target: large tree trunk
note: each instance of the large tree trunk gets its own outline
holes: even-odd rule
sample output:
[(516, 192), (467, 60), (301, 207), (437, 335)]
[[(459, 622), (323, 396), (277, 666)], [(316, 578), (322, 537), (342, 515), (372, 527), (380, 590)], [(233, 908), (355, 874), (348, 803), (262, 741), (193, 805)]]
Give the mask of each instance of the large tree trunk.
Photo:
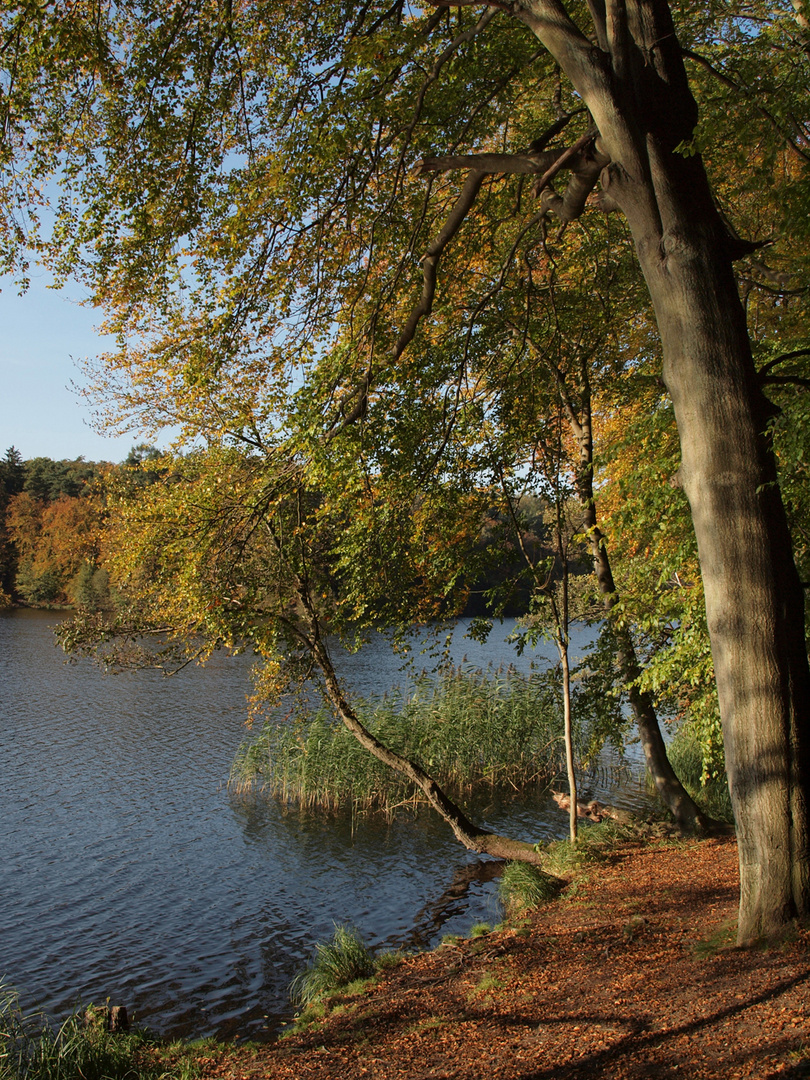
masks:
[(673, 402), (681, 443), (680, 479), (690, 503), (698, 545), (723, 729), (728, 777), (737, 826), (741, 875), (740, 941), (776, 933), (794, 917), (810, 915), (810, 835), (808, 825), (810, 686), (804, 634), (804, 605), (766, 428), (769, 412), (757, 385), (742, 308), (719, 231), (699, 222), (670, 236), (664, 257), (642, 259), (664, 344), (664, 379)]
[(698, 116), (665, 0), (609, 0), (606, 9), (592, 3), (598, 48), (580, 33), (556, 0), (525, 0), (518, 13), (554, 55), (589, 108), (600, 133), (598, 146), (609, 162), (602, 175), (602, 185), (627, 218), (653, 303), (663, 344), (663, 376), (673, 401), (682, 447), (681, 481), (691, 505), (698, 545), (723, 727), (729, 783), (738, 831), (741, 884), (739, 943), (780, 933), (790, 921), (810, 915), (810, 829), (808, 819), (810, 780), (810, 675), (805, 647), (803, 602), (766, 427), (770, 411), (757, 383), (743, 311), (732, 272), (732, 258), (740, 254), (718, 217), (700, 157), (675, 153), (675, 147), (690, 139)]

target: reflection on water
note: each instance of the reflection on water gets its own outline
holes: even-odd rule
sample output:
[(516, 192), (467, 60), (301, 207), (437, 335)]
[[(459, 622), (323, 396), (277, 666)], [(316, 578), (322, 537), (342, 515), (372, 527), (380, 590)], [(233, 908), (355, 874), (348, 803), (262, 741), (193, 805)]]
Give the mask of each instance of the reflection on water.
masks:
[[(351, 923), (373, 946), (430, 945), (444, 932), (462, 932), (477, 920), (498, 918), (492, 872), (461, 849), (441, 822), (426, 814), (388, 824), (375, 818), (329, 818), (292, 812), (256, 798), (231, 799), (224, 785), (236, 749), (243, 737), (249, 660), (217, 655), (204, 670), (185, 670), (169, 680), (154, 671), (105, 676), (86, 661), (68, 665), (53, 643), (51, 612), (17, 612), (0, 617), (0, 762), (4, 779), (2, 824), (3, 872), (0, 881), (0, 974), (23, 992), (24, 1001), (62, 1015), (80, 1002), (107, 999), (130, 1006), (138, 1020), (165, 1034), (257, 1035), (274, 1030), (287, 1008), (286, 989), (293, 974), (310, 958), (313, 942), (331, 935), (334, 921)], [(517, 804), (501, 799), (482, 798), (471, 810), (491, 827), (533, 841), (564, 834), (567, 822), (543, 793), (532, 792)], [(381, 692), (403, 679), (384, 640), (340, 662), (348, 683), (360, 693)], [(594, 777), (588, 797), (610, 798), (631, 809), (646, 799), (637, 776), (628, 776), (617, 790), (611, 771)], [(514, 660), (509, 646), (461, 642), (455, 654), (475, 667)]]

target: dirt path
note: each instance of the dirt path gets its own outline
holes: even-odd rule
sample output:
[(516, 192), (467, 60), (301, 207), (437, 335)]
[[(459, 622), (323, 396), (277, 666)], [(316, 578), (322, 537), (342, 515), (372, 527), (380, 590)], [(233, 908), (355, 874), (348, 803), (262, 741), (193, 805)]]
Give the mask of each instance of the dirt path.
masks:
[(537, 912), (526, 925), (407, 959), (364, 994), (343, 1004), (318, 1026), (262, 1049), (213, 1056), (206, 1066), (205, 1079), (374, 1080), (609, 1080), (688, 1077), (692, 1080), (810, 1076), (810, 933), (776, 949), (742, 951), (732, 947), (737, 900), (736, 847), (731, 839), (679, 844), (629, 846), (618, 851), (609, 864), (591, 868), (563, 899)]

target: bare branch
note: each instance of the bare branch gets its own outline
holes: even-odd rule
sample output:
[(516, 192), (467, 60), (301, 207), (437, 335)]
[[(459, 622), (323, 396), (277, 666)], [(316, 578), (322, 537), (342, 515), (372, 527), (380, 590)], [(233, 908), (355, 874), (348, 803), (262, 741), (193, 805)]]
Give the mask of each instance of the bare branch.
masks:
[(606, 11), (606, 34), (614, 73), (619, 81), (623, 81), (627, 78), (630, 67), (630, 37), (628, 27), (627, 12), (624, 0), (608, 0)]
[(417, 163), (419, 175), (434, 172), (446, 172), (458, 169), (472, 169), (485, 174), (521, 174), (536, 175), (544, 173), (560, 156), (559, 149), (521, 154), (489, 153), (427, 157)]
[(606, 52), (609, 51), (607, 36), (606, 9), (605, 0), (587, 0), (588, 7), (594, 26), (596, 40), (599, 48)]
[[(759, 260), (749, 259), (749, 265), (764, 277), (767, 281), (776, 286), (783, 288), (788, 292), (792, 279), (792, 275), (788, 273), (774, 271), (765, 264)], [(805, 290), (792, 290), (798, 293)]]
[(766, 375), (776, 366), (789, 360), (805, 356), (810, 356), (810, 348), (800, 348), (780, 355), (766, 363), (758, 372), (760, 378)]
[(595, 88), (596, 84), (603, 84), (603, 74), (594, 66), (593, 45), (573, 21), (560, 0), (522, 0), (512, 6), (512, 13), (526, 25), (546, 47), (570, 80), (583, 94), (587, 104), (587, 92)]
[(609, 157), (594, 149), (583, 152), (594, 140), (599, 132), (592, 126), (571, 146), (561, 152), (557, 150), (532, 151), (526, 154), (505, 154), (489, 153), (425, 158), (418, 165), (420, 174), (469, 167), (481, 173), (514, 174), (541, 174), (533, 189), (535, 196), (541, 195), (561, 169), (571, 168), (572, 174), (564, 196), (548, 191), (543, 197), (543, 209), (551, 211), (562, 222), (572, 221), (581, 215), (589, 195), (596, 183), (602, 170), (609, 162)]

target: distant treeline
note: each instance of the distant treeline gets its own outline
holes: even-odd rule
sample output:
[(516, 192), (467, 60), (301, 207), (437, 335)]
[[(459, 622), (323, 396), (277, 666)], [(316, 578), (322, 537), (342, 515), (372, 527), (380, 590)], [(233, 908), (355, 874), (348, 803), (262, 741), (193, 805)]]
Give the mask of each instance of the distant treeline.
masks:
[(133, 470), (146, 458), (157, 455), (157, 451), (142, 446), (133, 448), (127, 460), (119, 465), (89, 462), (82, 459), (56, 461), (46, 457), (38, 457), (25, 461), (15, 447), (10, 447), (0, 461), (0, 605), (19, 603), (35, 606), (66, 605), (95, 608), (109, 602), (109, 577), (103, 566), (102, 552), (109, 480), (116, 472)]
[[(25, 461), (13, 446), (0, 461), (0, 607), (16, 604), (32, 606), (66, 606), (99, 609), (115, 602), (104, 558), (105, 537), (112, 493), (124, 483), (131, 493), (134, 486), (158, 479), (163, 472), (158, 450), (143, 444), (133, 448), (125, 461), (118, 464), (37, 457)], [(466, 615), (491, 614), (493, 590), (497, 593), (502, 614), (517, 615), (527, 611), (531, 587), (520, 553), (502, 537), (498, 513), (482, 523), (479, 537), (470, 540), (477, 545), (492, 545), (500, 552), (485, 579), (472, 583)], [(522, 500), (521, 511), (525, 523), (524, 542), (536, 555), (545, 544), (544, 505), (538, 498)]]

